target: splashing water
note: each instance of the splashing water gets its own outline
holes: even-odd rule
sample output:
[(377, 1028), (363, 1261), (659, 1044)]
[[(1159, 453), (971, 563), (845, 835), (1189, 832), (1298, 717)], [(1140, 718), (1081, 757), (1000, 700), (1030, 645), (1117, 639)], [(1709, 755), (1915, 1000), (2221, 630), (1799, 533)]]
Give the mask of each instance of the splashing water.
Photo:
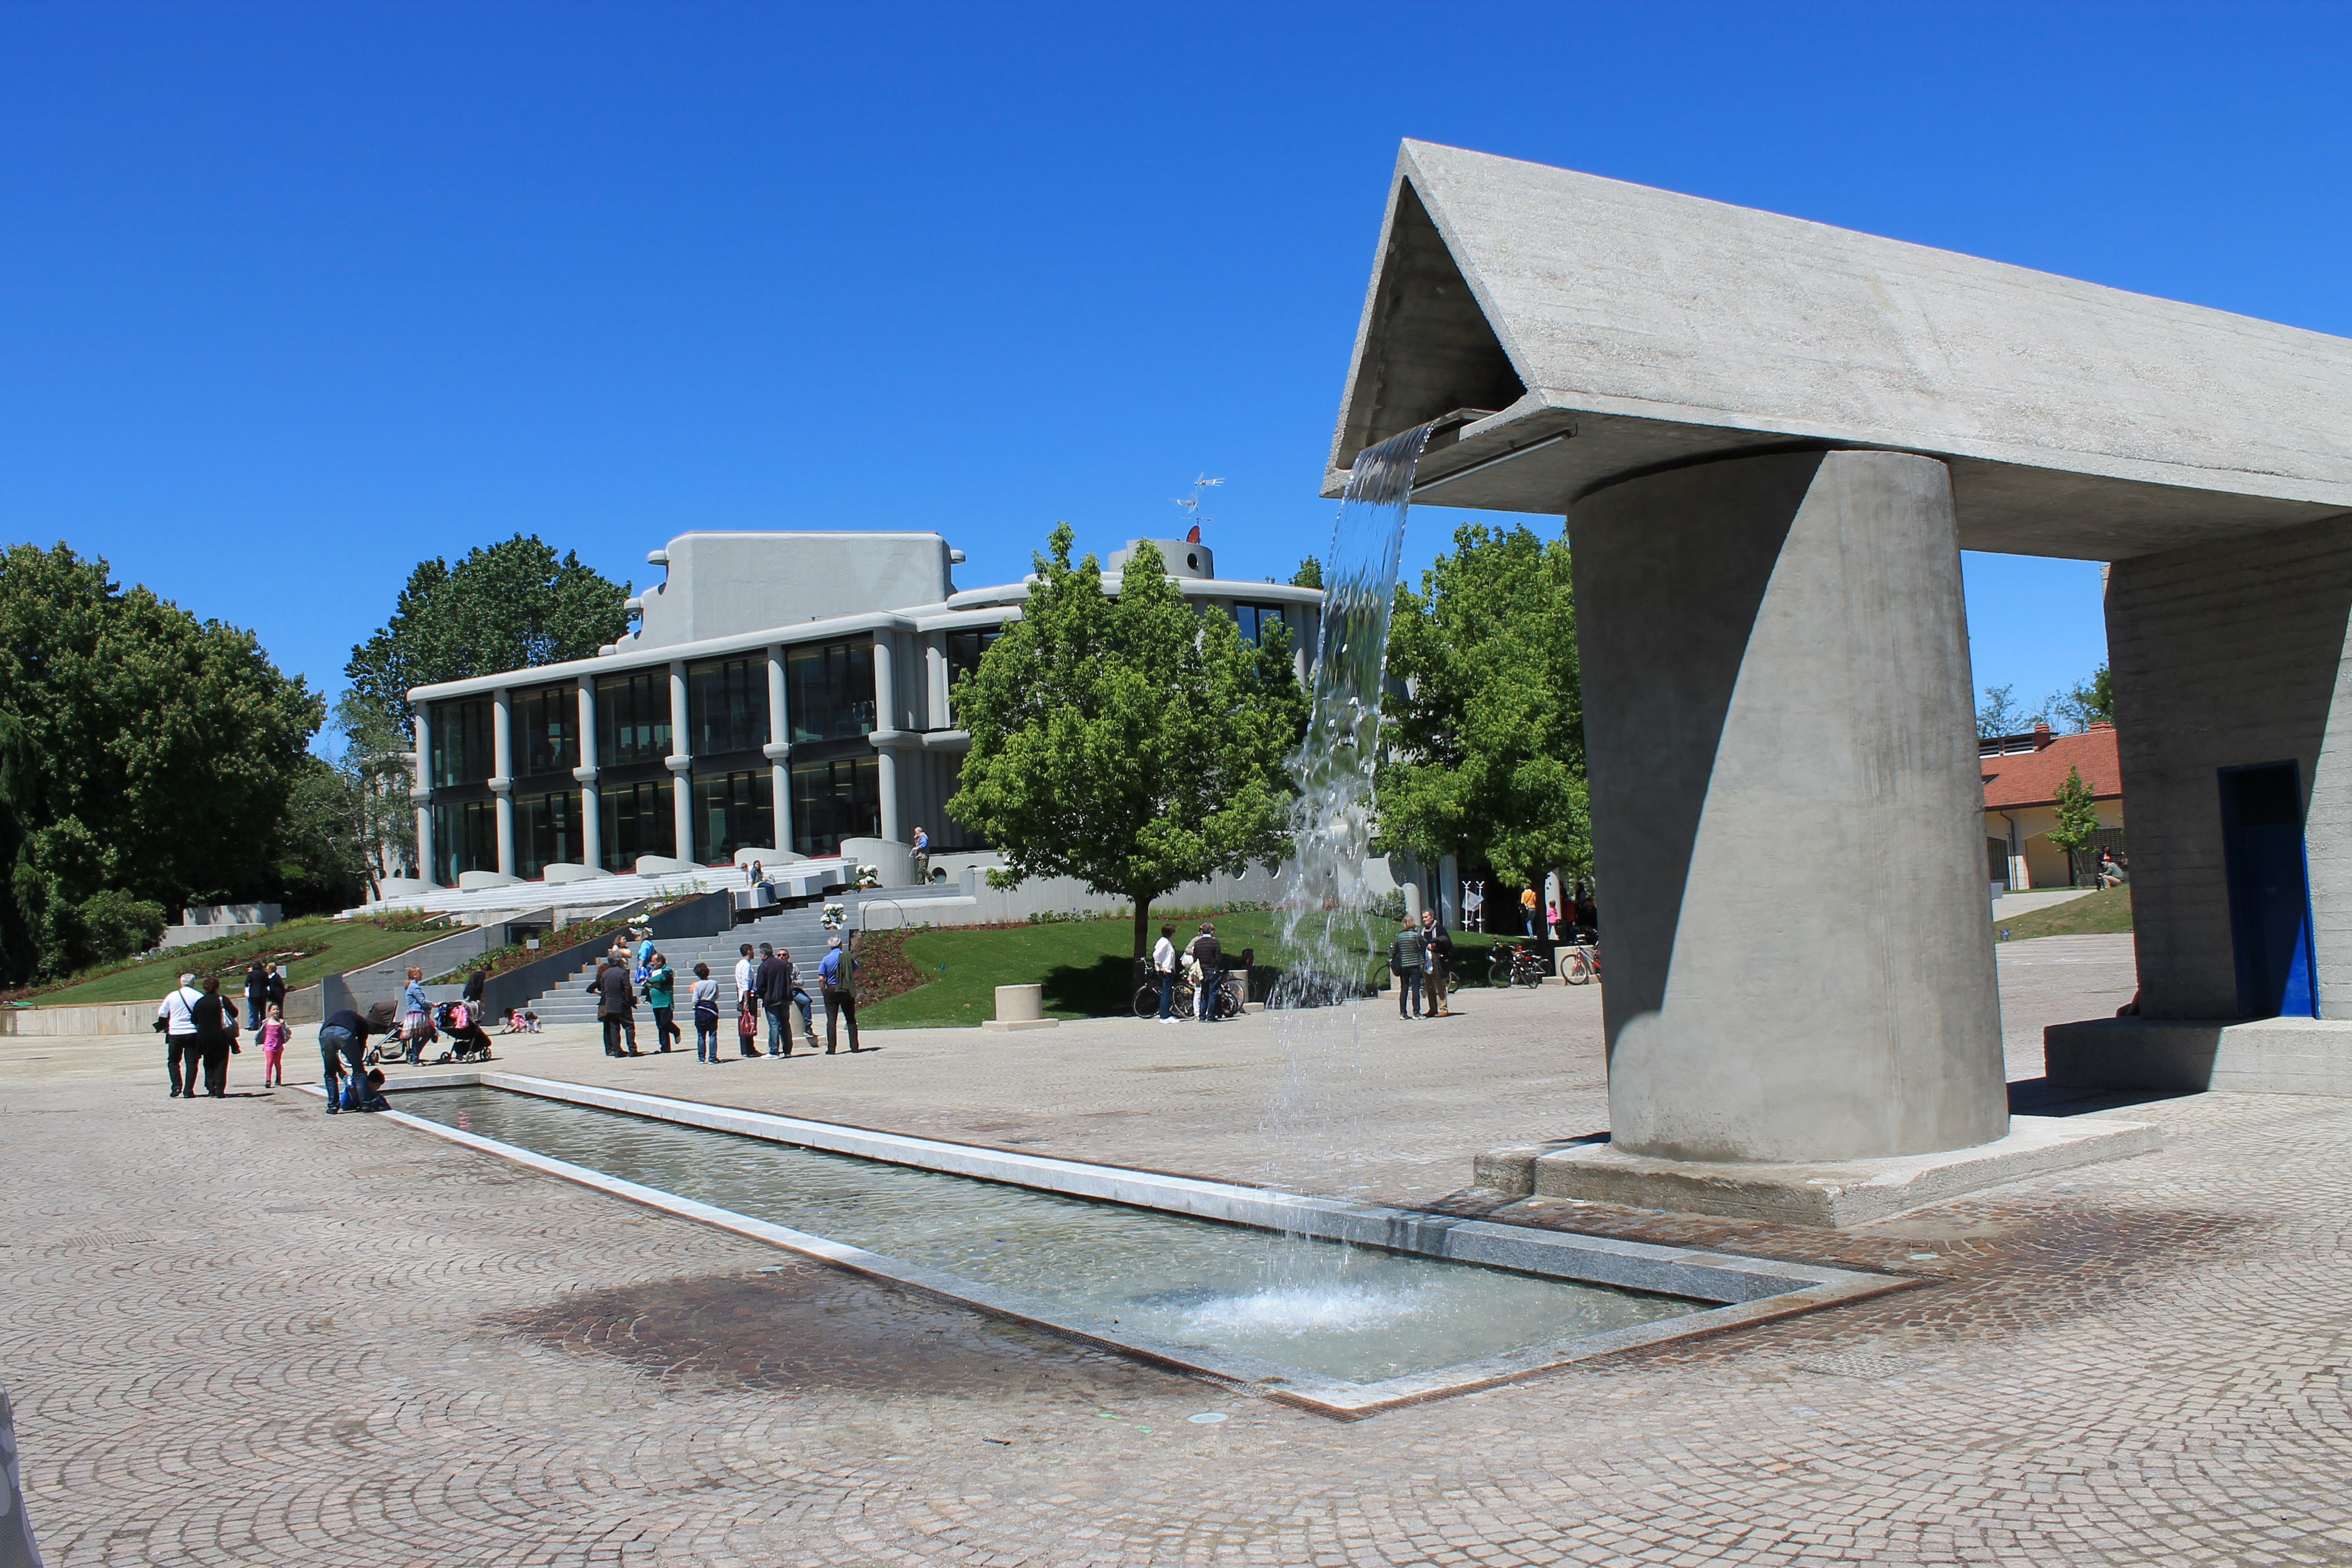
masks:
[[(1387, 641), (1412, 485), (1430, 427), (1423, 426), (1389, 438), (1356, 458), (1324, 568), (1326, 595), (1309, 729), (1291, 765), (1300, 791), (1292, 807), (1294, 876), (1281, 906), (1286, 974), (1276, 999), (1288, 1072), (1284, 1090), (1261, 1124), (1271, 1149), (1269, 1180), (1276, 1186), (1345, 1194), (1365, 1155), (1358, 1132), (1361, 1029), (1360, 986), (1387, 943), (1364, 873), (1374, 828), (1374, 787)], [(1324, 1276), (1345, 1249), (1278, 1241), (1269, 1247), (1265, 1289), (1271, 1298), (1336, 1300)]]

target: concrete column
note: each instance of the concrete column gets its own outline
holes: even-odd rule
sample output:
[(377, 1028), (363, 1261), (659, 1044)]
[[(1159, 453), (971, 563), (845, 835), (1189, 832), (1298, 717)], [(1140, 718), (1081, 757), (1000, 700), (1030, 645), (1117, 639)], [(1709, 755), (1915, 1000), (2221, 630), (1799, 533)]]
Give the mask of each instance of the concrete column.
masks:
[(582, 826), (583, 863), (593, 869), (602, 864), (601, 810), (597, 762), (599, 752), (594, 679), (583, 674), (577, 681), (580, 746), (579, 764), (574, 771), (575, 780), (582, 784)]
[(431, 731), (428, 708), (421, 706), (415, 711), (414, 721), (416, 764), (410, 795), (416, 811), (416, 833), (417, 871), (419, 878), (430, 884), (434, 879), (434, 832), (429, 804), (431, 783)]
[(2347, 626), (2352, 624), (2352, 517), (2338, 517), (2253, 536), (2117, 562), (2108, 574), (2106, 616), (2122, 768), (2143, 1018), (2225, 1020), (2238, 1016), (2235, 952), (2222, 841), (2220, 769), (2294, 760), (2303, 789), (2315, 984), (2322, 1018), (2352, 1019), (2352, 662), (2347, 659)]
[(926, 710), (918, 727), (926, 731), (949, 728), (950, 674), (945, 647), (945, 634), (935, 632), (923, 636), (922, 644), (925, 665)]
[(1724, 459), (1627, 480), (1579, 501), (1570, 511), (1597, 879), (1604, 892), (1612, 1148), (1674, 1160), (1791, 1162), (1893, 1156), (1977, 1146), (2007, 1133), (2006, 1093), (1981, 835), (1968, 647), (1949, 473), (1937, 460), (1888, 451), (1847, 451)]
[(677, 859), (695, 861), (694, 843), (688, 721), (688, 710), (686, 666), (683, 660), (670, 661), (669, 679), (672, 747), (666, 763), (673, 775), (674, 854)]
[[(878, 730), (894, 731), (903, 728), (899, 719), (896, 662), (897, 638), (891, 631), (878, 630), (874, 635), (872, 664), (875, 688), (876, 725)], [(892, 748), (886, 746), (877, 748), (877, 790), (880, 819), (878, 836), (887, 841), (904, 842), (899, 814), (898, 760)]]
[(771, 645), (767, 649), (770, 740), (763, 752), (771, 763), (774, 848), (789, 853), (793, 848), (793, 837), (789, 763), (789, 713), (785, 670), (785, 650), (782, 645)]
[(495, 798), (498, 870), (507, 876), (519, 875), (515, 817), (511, 792), (514, 774), (509, 689), (499, 689), (493, 693), (493, 777), (488, 781)]

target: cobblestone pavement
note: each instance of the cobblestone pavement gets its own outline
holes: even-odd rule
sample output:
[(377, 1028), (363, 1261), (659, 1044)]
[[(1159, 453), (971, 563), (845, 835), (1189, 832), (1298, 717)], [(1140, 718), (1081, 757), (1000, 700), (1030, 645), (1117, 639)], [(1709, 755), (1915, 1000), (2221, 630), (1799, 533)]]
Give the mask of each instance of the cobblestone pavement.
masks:
[[(1255, 1018), (1213, 1028), (1107, 1022), (999, 1038), (978, 1031), (879, 1033), (871, 1056), (698, 1067), (689, 1057), (608, 1063), (581, 1038), (511, 1042), (510, 1066), (970, 1140), (1245, 1178), (1276, 1168), (1268, 1108), (1282, 1103), (1324, 1152), (1359, 1136), (1370, 1155), (1318, 1168), (1368, 1194), (1545, 1225), (1914, 1273), (1920, 1287), (1845, 1309), (1666, 1347), (1349, 1425), (1290, 1411), (875, 1285), (363, 1118), (325, 1119), (307, 1095), (259, 1092), (257, 1059), (237, 1058), (226, 1102), (167, 1100), (153, 1040), (0, 1038), (0, 1108), (8, 1150), (0, 1368), (16, 1399), (30, 1512), (52, 1563), (570, 1564), (2352, 1563), (2348, 1101), (2263, 1096), (2181, 1097), (2106, 1112), (2161, 1121), (2162, 1152), (2005, 1188), (1849, 1233), (1818, 1233), (1463, 1192), (1474, 1150), (1604, 1125), (1597, 996), (1556, 989), (1465, 1000), (1462, 1019), (1404, 1026), (1368, 1006), (1361, 1037), (1298, 1047), (1309, 1056), (1360, 1050), (1359, 1087), (1332, 1102), (1294, 1086), (1280, 1030)], [(2112, 1011), (2130, 992), (2127, 938), (2022, 943), (2001, 957), (2013, 1076), (2036, 1076), (2041, 1024)]]

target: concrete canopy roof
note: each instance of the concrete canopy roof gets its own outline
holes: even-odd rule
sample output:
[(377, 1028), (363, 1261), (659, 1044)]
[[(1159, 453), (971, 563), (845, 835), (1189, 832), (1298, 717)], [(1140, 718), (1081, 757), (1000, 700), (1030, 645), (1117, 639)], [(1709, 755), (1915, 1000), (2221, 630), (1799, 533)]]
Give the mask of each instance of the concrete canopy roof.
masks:
[(1798, 447), (1871, 447), (1928, 453), (1951, 464), (1963, 544), (1969, 549), (2111, 560), (2352, 510), (2352, 341), (1580, 173), (1408, 140), (1401, 152), (1323, 493), (1338, 496), (1357, 451), (1421, 422), (1444, 418), (1423, 460), (1416, 501), (1559, 514), (1579, 495), (1633, 474), (1711, 457)]

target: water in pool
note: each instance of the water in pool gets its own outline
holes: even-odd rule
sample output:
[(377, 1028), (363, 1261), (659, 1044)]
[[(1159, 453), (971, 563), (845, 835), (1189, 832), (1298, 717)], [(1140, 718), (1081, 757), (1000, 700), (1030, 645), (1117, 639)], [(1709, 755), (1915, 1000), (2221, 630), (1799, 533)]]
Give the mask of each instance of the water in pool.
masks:
[[(1536, 1344), (1708, 1310), (1714, 1304), (1301, 1238), (820, 1152), (483, 1088), (403, 1093), (399, 1110), (688, 1198), (1060, 1305), (1182, 1344), (1245, 1354), (1342, 1381), (1364, 1383), (1431, 1371)], [(1279, 1268), (1281, 1249), (1317, 1249), (1319, 1268)]]

